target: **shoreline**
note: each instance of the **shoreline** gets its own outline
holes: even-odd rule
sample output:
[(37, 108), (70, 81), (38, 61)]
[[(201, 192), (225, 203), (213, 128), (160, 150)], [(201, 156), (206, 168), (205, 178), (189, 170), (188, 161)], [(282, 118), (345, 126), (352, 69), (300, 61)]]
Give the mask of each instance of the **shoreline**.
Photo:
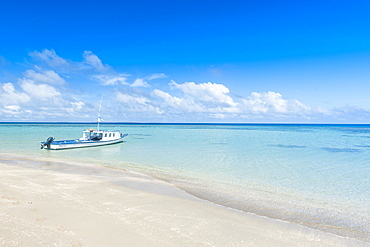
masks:
[(348, 238), (286, 222), (246, 213), (219, 205), (197, 198), (174, 186), (149, 176), (145, 176), (108, 167), (81, 165), (31, 158), (20, 159), (18, 155), (1, 155), (0, 170), (1, 197), (0, 210), (1, 219), (0, 226), (5, 232), (0, 238), (0, 245), (15, 246), (26, 244), (30, 246), (44, 245), (97, 246), (118, 246), (123, 244), (127, 246), (265, 246), (370, 246), (370, 243), (355, 239)]

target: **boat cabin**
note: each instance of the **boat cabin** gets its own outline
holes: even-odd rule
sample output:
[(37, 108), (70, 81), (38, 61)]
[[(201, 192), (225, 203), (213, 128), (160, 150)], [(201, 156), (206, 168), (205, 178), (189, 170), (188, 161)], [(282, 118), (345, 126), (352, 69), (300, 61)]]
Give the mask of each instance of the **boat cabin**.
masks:
[(106, 141), (113, 140), (121, 138), (121, 134), (118, 130), (114, 131), (108, 130), (102, 130), (86, 129), (88, 130), (84, 130), (83, 133), (82, 138), (78, 139), (81, 141)]

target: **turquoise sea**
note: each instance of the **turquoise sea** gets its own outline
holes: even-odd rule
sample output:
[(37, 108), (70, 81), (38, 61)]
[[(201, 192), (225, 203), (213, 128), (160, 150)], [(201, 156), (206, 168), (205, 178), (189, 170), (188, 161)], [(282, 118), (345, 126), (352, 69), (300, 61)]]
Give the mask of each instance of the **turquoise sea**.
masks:
[(0, 123), (0, 154), (13, 154), (55, 159), (66, 162), (83, 162), (88, 164), (109, 166), (147, 174), (167, 181), (196, 196), (215, 203), (247, 212), (294, 223), (348, 237), (357, 238), (370, 243), (370, 125), (242, 124), (102, 124), (102, 129), (116, 129), (128, 134), (124, 143), (100, 147), (64, 150), (40, 150), (40, 142), (52, 136), (58, 140), (80, 138), (83, 129), (96, 127), (95, 124), (67, 123)]

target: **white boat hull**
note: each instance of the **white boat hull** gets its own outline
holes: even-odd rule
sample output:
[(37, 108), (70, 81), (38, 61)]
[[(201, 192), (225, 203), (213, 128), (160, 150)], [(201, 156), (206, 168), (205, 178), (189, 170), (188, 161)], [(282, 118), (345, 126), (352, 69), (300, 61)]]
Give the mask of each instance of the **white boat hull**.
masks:
[(79, 148), (90, 147), (106, 145), (108, 145), (123, 142), (123, 138), (127, 135), (125, 135), (121, 137), (121, 138), (113, 140), (103, 141), (87, 141), (75, 140), (55, 141), (51, 142), (49, 145), (44, 147), (46, 149), (54, 150), (65, 149)]

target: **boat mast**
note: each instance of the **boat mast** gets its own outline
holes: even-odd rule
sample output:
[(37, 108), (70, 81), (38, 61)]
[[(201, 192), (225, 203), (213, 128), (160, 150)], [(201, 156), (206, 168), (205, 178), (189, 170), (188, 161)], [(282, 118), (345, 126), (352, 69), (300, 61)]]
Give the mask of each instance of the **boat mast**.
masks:
[(99, 132), (100, 128), (100, 123), (102, 120), (100, 116), (100, 113), (102, 104), (102, 100), (103, 94), (102, 94), (100, 102), (99, 110), (98, 114), (97, 125), (97, 129)]

